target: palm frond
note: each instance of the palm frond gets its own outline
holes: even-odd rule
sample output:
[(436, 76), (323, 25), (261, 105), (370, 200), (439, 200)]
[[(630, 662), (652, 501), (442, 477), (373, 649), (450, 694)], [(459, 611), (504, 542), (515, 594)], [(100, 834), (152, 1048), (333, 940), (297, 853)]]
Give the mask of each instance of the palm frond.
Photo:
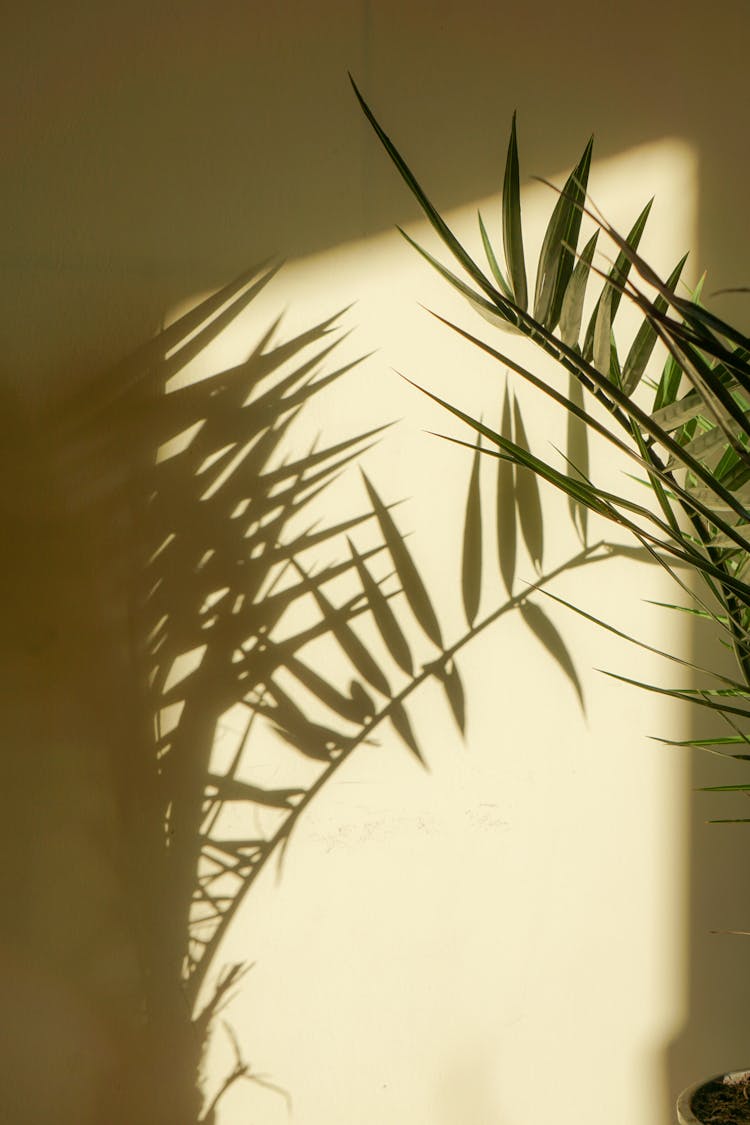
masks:
[[(564, 409), (569, 417), (568, 473), (530, 453), (518, 416), (511, 430), (508, 390), (500, 432), (428, 391), (424, 391), (478, 436), (484, 457), (495, 457), (498, 471), (498, 510), (502, 513), (508, 482), (540, 478), (565, 495), (583, 543), (587, 532), (581, 513), (589, 512), (623, 526), (683, 585), (677, 566), (699, 576), (707, 587), (707, 600), (699, 610), (731, 636), (741, 676), (724, 678), (724, 689), (668, 689), (642, 683), (640, 687), (707, 707), (731, 725), (750, 716), (744, 701), (750, 681), (750, 585), (746, 580), (750, 543), (750, 338), (703, 306), (700, 283), (688, 300), (676, 294), (686, 257), (682, 257), (665, 282), (638, 251), (651, 206), (649, 201), (626, 236), (619, 234), (586, 199), (591, 150), (590, 142), (559, 194), (546, 230), (537, 272), (532, 313), (513, 278), (523, 265), (517, 134), (513, 115), (502, 202), (506, 259), (511, 282), (495, 290), (437, 213), (358, 92), (361, 105), (389, 155), (447, 249), (462, 266), (469, 282), (456, 278), (433, 253), (419, 249), (426, 259), (491, 325), (511, 325), (555, 361), (569, 377), (567, 394), (493, 345), (439, 316), (438, 320)], [(652, 508), (606, 490), (589, 478), (587, 435), (592, 433), (643, 470), (656, 504)], [(614, 321), (622, 300), (629, 302), (641, 319), (636, 334), (621, 364)], [(651, 410), (635, 399), (659, 343), (666, 354)], [(616, 260), (606, 274), (594, 264), (594, 250), (602, 235), (616, 247)], [(599, 277), (601, 287), (583, 339), (579, 344), (586, 289)], [(534, 503), (526, 505), (526, 541), (533, 558), (541, 555), (540, 535), (530, 531)], [(596, 231), (579, 253), (578, 239), (582, 217), (592, 219)], [(511, 588), (515, 550), (506, 531), (504, 537), (513, 547), (503, 570), (507, 589)], [(603, 424), (586, 405), (589, 394), (609, 413)], [(452, 438), (456, 444), (476, 449), (480, 446)]]

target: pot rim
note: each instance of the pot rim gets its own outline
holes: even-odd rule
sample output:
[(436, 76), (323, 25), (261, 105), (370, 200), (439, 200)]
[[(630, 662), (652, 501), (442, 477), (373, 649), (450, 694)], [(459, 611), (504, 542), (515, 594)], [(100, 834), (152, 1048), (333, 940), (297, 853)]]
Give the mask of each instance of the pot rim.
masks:
[(728, 1079), (737, 1081), (750, 1076), (750, 1069), (741, 1069), (726, 1072), (703, 1079), (685, 1088), (678, 1097), (676, 1105), (678, 1118), (682, 1125), (704, 1125), (704, 1122), (693, 1113), (691, 1106), (693, 1096), (703, 1087), (713, 1082), (722, 1082)]

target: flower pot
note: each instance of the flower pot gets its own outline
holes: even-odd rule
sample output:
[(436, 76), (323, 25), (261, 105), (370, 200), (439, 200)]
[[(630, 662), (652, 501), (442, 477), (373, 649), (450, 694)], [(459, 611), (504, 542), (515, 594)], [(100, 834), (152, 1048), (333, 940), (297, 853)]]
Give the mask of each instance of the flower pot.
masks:
[(677, 1117), (680, 1125), (728, 1125), (750, 1125), (750, 1069), (726, 1073), (695, 1084), (682, 1091), (677, 1100)]

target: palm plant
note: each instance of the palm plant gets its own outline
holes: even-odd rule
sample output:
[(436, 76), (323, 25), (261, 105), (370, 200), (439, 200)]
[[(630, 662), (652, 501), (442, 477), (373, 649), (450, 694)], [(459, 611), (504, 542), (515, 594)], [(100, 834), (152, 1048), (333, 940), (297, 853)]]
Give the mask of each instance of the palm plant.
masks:
[[(480, 214), (479, 230), (487, 265), (480, 264), (455, 237), (353, 83), (363, 112), (445, 248), (461, 268), (460, 276), (405, 234), (406, 239), (492, 326), (523, 335), (557, 363), (568, 384), (560, 387), (534, 373), (499, 347), (438, 316), (443, 324), (556, 403), (568, 416), (568, 452), (561, 467), (535, 456), (513, 437), (507, 422), (498, 432), (453, 404), (429, 395), (485, 441), (484, 453), (549, 483), (566, 496), (584, 542), (588, 512), (626, 529), (654, 561), (665, 568), (687, 599), (679, 608), (714, 624), (720, 639), (733, 650), (737, 673), (727, 676), (718, 668), (698, 667), (674, 652), (658, 654), (709, 679), (705, 686), (672, 689), (619, 676), (628, 683), (706, 708), (723, 724), (723, 729), (706, 739), (661, 740), (747, 761), (750, 677), (750, 580), (747, 569), (750, 541), (750, 339), (703, 306), (700, 286), (683, 297), (677, 292), (685, 256), (664, 281), (637, 252), (652, 202), (647, 202), (624, 237), (586, 201), (592, 150), (591, 140), (561, 190), (546, 229), (537, 266), (533, 297), (528, 286), (522, 225), (517, 137), (514, 115), (507, 152), (501, 202), (503, 255), (495, 249)], [(596, 434), (649, 485), (653, 504), (602, 487), (589, 478), (587, 434)], [(639, 312), (640, 325), (627, 351), (619, 349), (614, 324), (623, 296)], [(608, 239), (617, 255), (607, 270), (596, 267), (594, 256), (600, 236)], [(590, 316), (583, 317), (587, 288), (598, 287)], [(624, 638), (622, 632), (566, 602), (570, 608)], [(583, 217), (593, 221), (593, 234), (580, 246)], [(749, 784), (710, 787), (715, 790), (750, 791)], [(701, 589), (689, 585), (685, 573), (701, 578)], [(659, 651), (628, 635), (629, 640), (653, 652)], [(651, 371), (661, 351), (661, 369)]]
[[(482, 508), (478, 445), (468, 479), (462, 554), (463, 632), (446, 642), (435, 606), (390, 508), (365, 474), (362, 509), (330, 522), (309, 522), (314, 503), (378, 436), (377, 430), (296, 453), (290, 443), (298, 411), (355, 365), (324, 371), (336, 341), (337, 317), (278, 344), (274, 324), (244, 361), (207, 378), (185, 379), (184, 369), (250, 305), (276, 271), (264, 268), (248, 271), (169, 326), (103, 380), (56, 411), (51, 458), (80, 504), (72, 537), (97, 564), (96, 587), (87, 588), (94, 665), (105, 668), (113, 691), (102, 706), (114, 736), (112, 759), (122, 836), (123, 879), (134, 922), (137, 974), (128, 1044), (106, 1106), (99, 1109), (110, 1121), (214, 1121), (217, 1103), (235, 1081), (256, 1078), (233, 1036), (237, 1064), (216, 1091), (204, 1099), (199, 1080), (207, 1036), (244, 972), (241, 964), (215, 971), (221, 940), (260, 873), (283, 849), (304, 810), (357, 747), (380, 738), (386, 722), (420, 762), (426, 761), (407, 709), (412, 694), (427, 681), (436, 681), (461, 732), (466, 728), (465, 695), (457, 659), (470, 640), (517, 607), (582, 695), (574, 665), (558, 632), (531, 597), (566, 569), (610, 558), (606, 544), (587, 544), (566, 563), (543, 572), (538, 492), (532, 485), (520, 514), (505, 462), (498, 461), (495, 510), (502, 535), (515, 538), (516, 524), (541, 573), (534, 587), (513, 593), (513, 572), (502, 570), (508, 594), (493, 592), (493, 609), (480, 615)], [(274, 786), (256, 768), (259, 737), (278, 760)], [(337, 550), (337, 561), (320, 563), (320, 548)]]

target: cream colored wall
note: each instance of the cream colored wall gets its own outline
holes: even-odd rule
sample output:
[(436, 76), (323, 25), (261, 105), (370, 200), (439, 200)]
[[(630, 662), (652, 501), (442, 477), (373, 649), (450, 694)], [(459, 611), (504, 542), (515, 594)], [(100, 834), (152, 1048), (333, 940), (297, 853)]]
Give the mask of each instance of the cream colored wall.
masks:
[[(668, 683), (672, 669), (543, 601), (564, 637), (585, 688), (585, 718), (569, 683), (515, 614), (470, 644), (459, 663), (468, 689), (469, 736), (463, 745), (439, 691), (426, 685), (413, 706), (414, 725), (431, 770), (424, 773), (389, 732), (346, 764), (300, 822), (278, 880), (269, 871), (248, 899), (218, 959), (256, 964), (226, 1015), (255, 1068), (291, 1093), (294, 1121), (456, 1125), (463, 1121), (529, 1125), (550, 1120), (595, 1123), (605, 1109), (612, 1123), (664, 1123), (670, 1111), (665, 1049), (686, 1016), (687, 803), (689, 762), (683, 755), (648, 742), (650, 733), (684, 738), (689, 730), (685, 712), (607, 679), (592, 669), (607, 668)], [(424, 431), (462, 433), (441, 411), (398, 377), (392, 368), (496, 424), (506, 372), (440, 326), (417, 303), (449, 316), (560, 382), (559, 372), (506, 333), (492, 332), (394, 233), (288, 264), (262, 297), (268, 313), (286, 303), (285, 332), (305, 325), (356, 298), (345, 324), (357, 326), (342, 355), (380, 350), (316, 403), (291, 436), (321, 431), (333, 439), (397, 416), (403, 420), (365, 460), (385, 496), (410, 499), (395, 511), (429, 583), (451, 641), (463, 631), (458, 567), (470, 455)], [(657, 196), (645, 253), (666, 269), (694, 239), (698, 167), (690, 147), (669, 138), (594, 165), (591, 195), (612, 221), (625, 227), (640, 207), (645, 184)], [(627, 630), (680, 653), (690, 648), (684, 620), (646, 606), (643, 599), (674, 600), (675, 588), (652, 565), (614, 558), (562, 576), (550, 589)], [(222, 1105), (221, 1125), (257, 1118), (276, 1123), (287, 1119), (282, 1097), (246, 1083), (235, 1088)], [(518, 389), (533, 450), (552, 459), (565, 434), (560, 416), (538, 394)], [(544, 494), (545, 569), (552, 569), (580, 550), (563, 499)], [(485, 466), (485, 590), (480, 616), (505, 600), (495, 558), (490, 463)], [(554, 196), (536, 184), (523, 196), (531, 258), (537, 252)], [(609, 448), (596, 448), (592, 463), (595, 477), (621, 489), (627, 464), (615, 465)], [(357, 473), (350, 473), (324, 510), (356, 511), (363, 498)], [(207, 369), (241, 355), (245, 328), (240, 326), (200, 362)], [(475, 204), (451, 213), (451, 223), (468, 244), (477, 244)], [(218, 1029), (210, 1072), (215, 1083), (232, 1063), (228, 1038)], [(250, 753), (256, 769), (275, 764), (273, 738)], [(409, 232), (434, 250), (437, 242), (425, 223), (414, 223)], [(536, 577), (527, 555), (518, 562), (519, 585)], [(599, 524), (589, 535), (627, 543), (615, 530)], [(260, 304), (247, 319), (251, 338), (265, 317)], [(476, 202), (495, 227), (495, 197)], [(624, 338), (634, 330), (624, 311)]]
[[(2, 46), (4, 243), (0, 263), (3, 399), (55, 398), (141, 342), (176, 304), (227, 280), (249, 262), (280, 251), (294, 263), (269, 295), (269, 313), (288, 293), (291, 317), (307, 321), (310, 278), (320, 285), (320, 253), (339, 245), (341, 304), (361, 287), (362, 305), (348, 316), (361, 347), (384, 346), (356, 385), (363, 397), (345, 407), (419, 416), (409, 442), (435, 448), (415, 432), (432, 413), (386, 372), (391, 362), (430, 382), (451, 377), (422, 367), (422, 345), (411, 303), (403, 325), (385, 327), (357, 270), (398, 256), (397, 280), (423, 299), (429, 278), (394, 237), (347, 260), (346, 246), (413, 219), (416, 212), (357, 112), (344, 75), (350, 67), (442, 206), (452, 209), (485, 197), (499, 184), (507, 121), (518, 107), (525, 169), (554, 175), (595, 129), (599, 155), (608, 159), (640, 143), (676, 138), (693, 153), (687, 213), (672, 217), (673, 172), (666, 173), (661, 230), (671, 250), (691, 242), (714, 287), (747, 282), (745, 85), (748, 14), (744, 0), (724, 0), (708, 15), (698, 0), (673, 8), (637, 0), (613, 14), (592, 0), (508, 7), (483, 0), (227, 3), (37, 3), (6, 11)], [(349, 785), (332, 790), (301, 828), (281, 888), (266, 887), (237, 935), (238, 955), (260, 957), (236, 1013), (253, 1060), (296, 1093), (296, 1118), (323, 1115), (527, 1121), (511, 1065), (546, 1067), (534, 1084), (551, 1097), (549, 1042), (588, 1065), (595, 1046), (595, 1081), (611, 1087), (618, 1113), (635, 1103), (654, 1118), (660, 1083), (675, 1089), (703, 1071), (742, 1064), (748, 977), (742, 942), (712, 937), (710, 928), (748, 927), (745, 881), (735, 870), (743, 839), (704, 827), (704, 809), (683, 788), (681, 805), (671, 805), (680, 764), (633, 737), (620, 752), (612, 733), (659, 729), (644, 699), (619, 691), (592, 708), (587, 732), (606, 727), (606, 739), (565, 744), (539, 762), (473, 740), (495, 698), (477, 684), (471, 750), (436, 743), (433, 775), (422, 777), (399, 751), (388, 752), (393, 785), (362, 755)], [(58, 566), (33, 607), (24, 599), (29, 559), (6, 563), (2, 660), (7, 814), (1, 826), (4, 979), (15, 982), (5, 1022), (20, 1032), (0, 1074), (14, 1074), (32, 1121), (80, 1121), (117, 1048), (108, 1040), (113, 988), (126, 991), (132, 965), (116, 953), (122, 889), (101, 856), (118, 853), (111, 778), (101, 768), (100, 727), (66, 596), (81, 583), (57, 557), (38, 552), (33, 567)], [(375, 465), (383, 483), (418, 499), (401, 510), (424, 564), (441, 576), (429, 547), (433, 474), (402, 451)], [(614, 873), (624, 881), (605, 940), (598, 942), (588, 908), (573, 911), (567, 932), (551, 930), (571, 872), (579, 872), (586, 901), (599, 901)], [(533, 828), (551, 821), (561, 827), (549, 851), (553, 871), (525, 919), (507, 909), (506, 895), (526, 893), (525, 855), (542, 839)], [(43, 540), (48, 512), (67, 498), (3, 490), (2, 516), (11, 541), (19, 517)], [(516, 623), (500, 627), (486, 645), (515, 644), (560, 693), (559, 712), (576, 722), (570, 691)], [(427, 907), (411, 887), (435, 886), (438, 853), (455, 873), (461, 848), (476, 858), (454, 875), (469, 928), (434, 897)], [(582, 950), (618, 1001), (579, 1011), (579, 990), (564, 994)], [(579, 670), (591, 692), (590, 666), (631, 659), (588, 632), (575, 640)], [(414, 953), (390, 984), (369, 985), (374, 961), (394, 945)], [(262, 1096), (264, 1113), (284, 1115), (275, 1099), (248, 1086), (225, 1109), (229, 1120)], [(648, 886), (635, 859), (664, 833), (669, 843)], [(629, 1045), (600, 1058), (624, 1012)], [(465, 933), (493, 955), (460, 964)], [(582, 773), (592, 782), (563, 802), (556, 787)], [(64, 626), (49, 658), (38, 650), (50, 622)], [(31, 618), (32, 676), (17, 655)], [(324, 929), (329, 899), (351, 931)], [(483, 792), (496, 787), (500, 816), (479, 810)], [(350, 1031), (355, 1016), (368, 1019), (367, 1051)], [(325, 935), (352, 950), (346, 974)], [(310, 932), (308, 960), (299, 958), (297, 938)], [(322, 422), (343, 422), (337, 397)], [(451, 481), (457, 454), (439, 453)], [(530, 954), (523, 972), (504, 951)], [(525, 1003), (540, 972), (539, 1006)], [(684, 1011), (677, 1045), (662, 1054)], [(62, 1055), (49, 1030), (65, 1027)], [(654, 188), (644, 168), (638, 198)], [(521, 688), (527, 662), (513, 661)], [(441, 1049), (436, 1025), (452, 1029)], [(92, 999), (88, 978), (106, 982)], [(434, 831), (416, 831), (419, 814)], [(598, 609), (612, 605), (608, 585)], [(672, 943), (681, 926), (688, 945)], [(535, 852), (534, 873), (548, 861)]]

